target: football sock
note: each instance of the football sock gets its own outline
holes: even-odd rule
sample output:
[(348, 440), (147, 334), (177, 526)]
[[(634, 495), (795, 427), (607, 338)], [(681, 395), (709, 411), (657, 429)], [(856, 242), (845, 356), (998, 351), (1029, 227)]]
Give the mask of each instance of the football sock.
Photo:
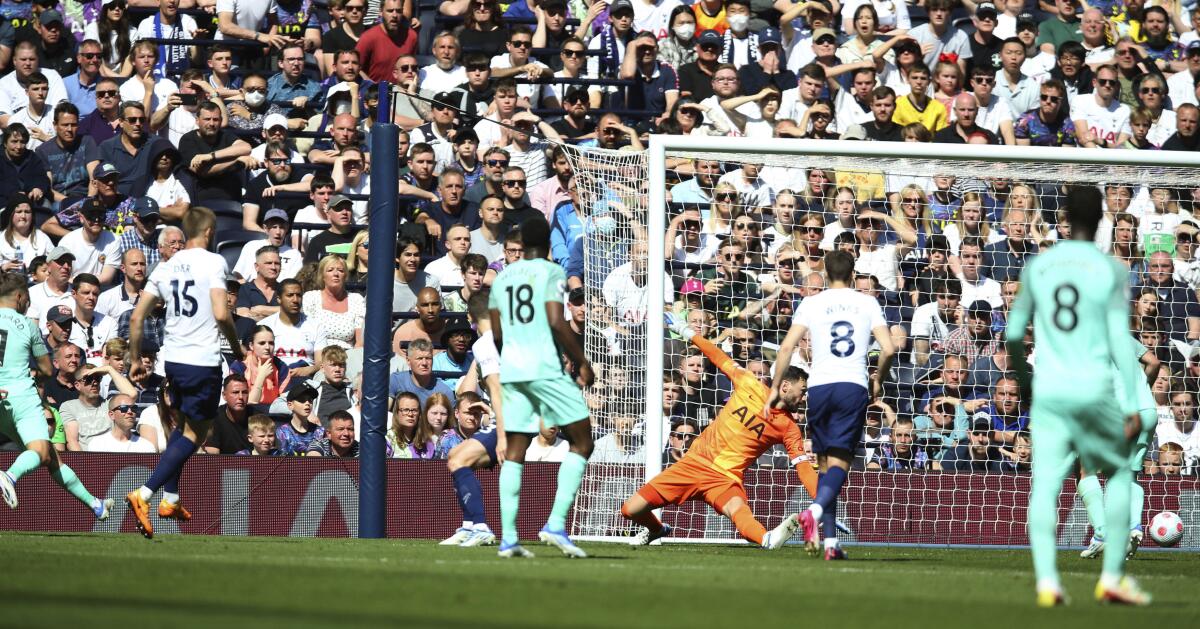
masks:
[(1092, 526), (1095, 538), (1104, 539), (1106, 530), (1105, 524), (1106, 520), (1105, 511), (1105, 493), (1101, 486), (1098, 477), (1094, 475), (1090, 475), (1081, 479), (1077, 486), (1077, 493), (1081, 498), (1086, 509), (1088, 519)]
[(21, 477), (37, 468), (41, 463), (40, 456), (35, 452), (31, 450), (24, 450), (14, 461), (7, 471), (10, 478), (15, 484)]
[(1136, 474), (1130, 488), (1130, 512), (1131, 530), (1142, 527), (1142, 514), (1144, 507), (1144, 500), (1145, 494), (1144, 490), (1136, 480)]
[(164, 502), (170, 505), (176, 505), (180, 502), (180, 498), (179, 494), (172, 492), (166, 491), (164, 488), (163, 495), (163, 502)]
[(60, 463), (56, 469), (51, 469), (50, 474), (53, 480), (60, 486), (64, 488), (90, 509), (92, 509), (96, 499), (84, 486), (75, 473), (70, 467), (65, 464)]
[(564, 531), (566, 517), (574, 502), (587, 465), (587, 459), (574, 452), (568, 452), (560, 466), (557, 478), (557, 487), (551, 513), (546, 524), (548, 528), (554, 531)]
[(451, 475), (463, 514), (465, 527), (478, 523), (486, 523), (486, 518), (480, 482), (471, 467), (463, 467), (458, 469)]
[(825, 539), (827, 549), (830, 545), (830, 539), (834, 540), (832, 543), (836, 545), (837, 533), (836, 523), (837, 501), (836, 495), (834, 499), (823, 512), (821, 520), (822, 528), (822, 535)]
[[(847, 477), (847, 471), (837, 466), (830, 466), (821, 476), (818, 483), (817, 494), (813, 502), (822, 508), (821, 514), (825, 511), (830, 510), (831, 506), (835, 501)], [(819, 515), (814, 512), (814, 516)]]
[(506, 461), (501, 468), (499, 483), (502, 530), (502, 541), (506, 544), (514, 544), (518, 542), (517, 519), (523, 464), (510, 461)]
[(756, 520), (750, 508), (743, 504), (729, 516), (735, 527), (744, 538), (756, 544), (761, 545), (766, 533), (765, 527)]
[[(182, 469), (182, 465), (175, 473), (168, 477), (163, 486), (164, 493), (169, 493), (178, 496), (179, 492), (179, 481)], [(184, 438), (181, 430), (177, 429), (172, 432), (167, 441), (167, 447), (169, 448), (171, 444), (180, 439)], [(176, 503), (178, 502), (178, 498), (176, 498)]]
[(810, 461), (806, 460), (796, 465), (798, 475), (810, 498), (815, 498), (818, 490), (819, 480), (818, 474), (812, 466)]
[[(169, 443), (162, 454), (157, 465), (143, 489), (149, 489), (151, 494), (161, 488), (173, 477), (178, 481), (179, 474), (183, 466), (195, 451), (195, 444), (181, 434), (178, 438)], [(149, 499), (143, 490), (143, 499)]]
[(1056, 563), (1057, 558), (1056, 538), (1058, 518), (1058, 502), (1063, 480), (1074, 464), (1069, 442), (1063, 432), (1051, 424), (1038, 424), (1032, 427), (1034, 444), (1038, 444), (1032, 451), (1032, 487), (1030, 491), (1027, 510), (1027, 526), (1036, 581), (1038, 589), (1061, 589)]
[[(1130, 520), (1130, 494), (1132, 486), (1132, 472), (1126, 464), (1110, 474), (1104, 496), (1106, 523), (1106, 530), (1121, 535), (1112, 541), (1116, 542), (1122, 540)], [(1108, 543), (1104, 551), (1103, 564), (1103, 573), (1119, 576), (1123, 574), (1127, 548), (1125, 543)]]

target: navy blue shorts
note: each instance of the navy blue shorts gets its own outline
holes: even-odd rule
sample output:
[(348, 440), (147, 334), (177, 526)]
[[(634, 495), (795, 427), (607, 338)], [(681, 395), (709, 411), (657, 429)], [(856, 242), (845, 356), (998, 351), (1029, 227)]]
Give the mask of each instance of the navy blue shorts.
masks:
[(489, 457), (490, 461), (489, 468), (494, 467), (497, 463), (497, 444), (498, 436), (494, 428), (490, 428), (475, 433), (469, 438), (480, 442), (484, 447)]
[(216, 417), (221, 398), (222, 380), (221, 366), (205, 367), (165, 362), (165, 373), (171, 384), (171, 395), (173, 406), (181, 412), (185, 418), (193, 420), (210, 420)]
[(859, 385), (851, 383), (832, 383), (808, 388), (807, 421), (807, 435), (812, 441), (812, 451), (821, 455), (833, 449), (843, 449), (853, 454), (861, 440), (864, 428), (866, 408), (870, 400), (867, 389)]

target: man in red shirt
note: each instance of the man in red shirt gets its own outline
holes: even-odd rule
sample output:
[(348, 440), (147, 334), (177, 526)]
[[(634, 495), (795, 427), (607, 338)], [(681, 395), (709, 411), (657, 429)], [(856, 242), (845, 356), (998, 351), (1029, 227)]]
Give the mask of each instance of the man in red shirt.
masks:
[(395, 62), (401, 55), (417, 53), (418, 35), (410, 26), (409, 19), (403, 13), (403, 0), (385, 0), (381, 9), (380, 23), (364, 32), (356, 46), (363, 70), (370, 79), (377, 82), (391, 80)]

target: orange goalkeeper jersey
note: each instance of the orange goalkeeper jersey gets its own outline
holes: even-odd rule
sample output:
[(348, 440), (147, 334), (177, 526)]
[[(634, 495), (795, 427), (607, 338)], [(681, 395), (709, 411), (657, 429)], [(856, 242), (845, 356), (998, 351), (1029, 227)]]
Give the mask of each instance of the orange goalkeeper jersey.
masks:
[(770, 417), (762, 417), (761, 411), (765, 405), (769, 390), (754, 375), (737, 365), (735, 361), (706, 339), (695, 335), (691, 341), (733, 382), (733, 393), (716, 418), (701, 434), (692, 445), (684, 457), (703, 464), (730, 478), (741, 481), (745, 470), (763, 453), (775, 444), (783, 443), (794, 466), (805, 459), (802, 435), (792, 415), (786, 411), (771, 408)]

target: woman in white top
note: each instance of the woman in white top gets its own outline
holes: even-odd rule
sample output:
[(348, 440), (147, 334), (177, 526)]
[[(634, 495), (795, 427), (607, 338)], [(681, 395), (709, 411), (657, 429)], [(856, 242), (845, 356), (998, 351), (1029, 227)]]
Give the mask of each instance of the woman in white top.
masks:
[(315, 280), (317, 289), (303, 294), (302, 311), (314, 323), (314, 328), (322, 335), (314, 345), (319, 350), (330, 345), (335, 345), (345, 348), (362, 347), (362, 331), (365, 321), (365, 299), (359, 294), (346, 292), (347, 267), (345, 261), (334, 253), (320, 259)]
[(838, 47), (836, 55), (842, 63), (855, 63), (870, 59), (882, 58), (887, 66), (894, 64), (895, 57), (890, 48), (906, 36), (907, 28), (893, 31), (890, 37), (885, 39), (879, 38), (879, 16), (874, 6), (870, 3), (859, 5), (853, 12), (853, 19), (845, 24), (846, 32), (855, 35)]
[(977, 236), (985, 245), (1004, 240), (1004, 235), (991, 229), (990, 224), (984, 220), (984, 212), (981, 194), (974, 192), (965, 192), (962, 201), (957, 218), (949, 222), (944, 226), (943, 231), (950, 248), (952, 260), (956, 259), (959, 254), (963, 239), (969, 236)]
[(833, 210), (834, 220), (825, 225), (821, 241), (820, 248), (826, 251), (832, 251), (834, 247), (834, 241), (839, 234), (848, 231), (853, 231), (855, 226), (856, 197), (854, 191), (848, 187), (839, 187), (834, 199)]
[(53, 246), (48, 236), (33, 226), (34, 220), (32, 206), (27, 196), (23, 193), (18, 192), (11, 197), (0, 221), (4, 233), (0, 234), (0, 270), (7, 272), (14, 271), (23, 273), (27, 263), (35, 257), (46, 255)]
[(91, 39), (99, 42), (102, 47), (101, 75), (107, 77), (117, 76), (128, 77), (132, 71), (130, 56), (132, 45), (137, 40), (136, 29), (130, 23), (127, 11), (126, 0), (104, 0), (101, 14), (96, 21), (87, 25), (84, 30), (84, 39)]
[(743, 212), (737, 191), (731, 184), (723, 182), (717, 185), (713, 192), (713, 201), (703, 228), (703, 233), (708, 234), (727, 235), (731, 234), (733, 221)]
[(906, 1), (902, 0), (848, 0), (841, 8), (842, 32), (853, 32), (855, 26), (854, 22), (858, 17), (860, 8), (866, 6), (871, 7), (876, 17), (876, 30), (881, 33), (888, 33), (895, 30), (907, 30), (911, 28), (911, 23)]

